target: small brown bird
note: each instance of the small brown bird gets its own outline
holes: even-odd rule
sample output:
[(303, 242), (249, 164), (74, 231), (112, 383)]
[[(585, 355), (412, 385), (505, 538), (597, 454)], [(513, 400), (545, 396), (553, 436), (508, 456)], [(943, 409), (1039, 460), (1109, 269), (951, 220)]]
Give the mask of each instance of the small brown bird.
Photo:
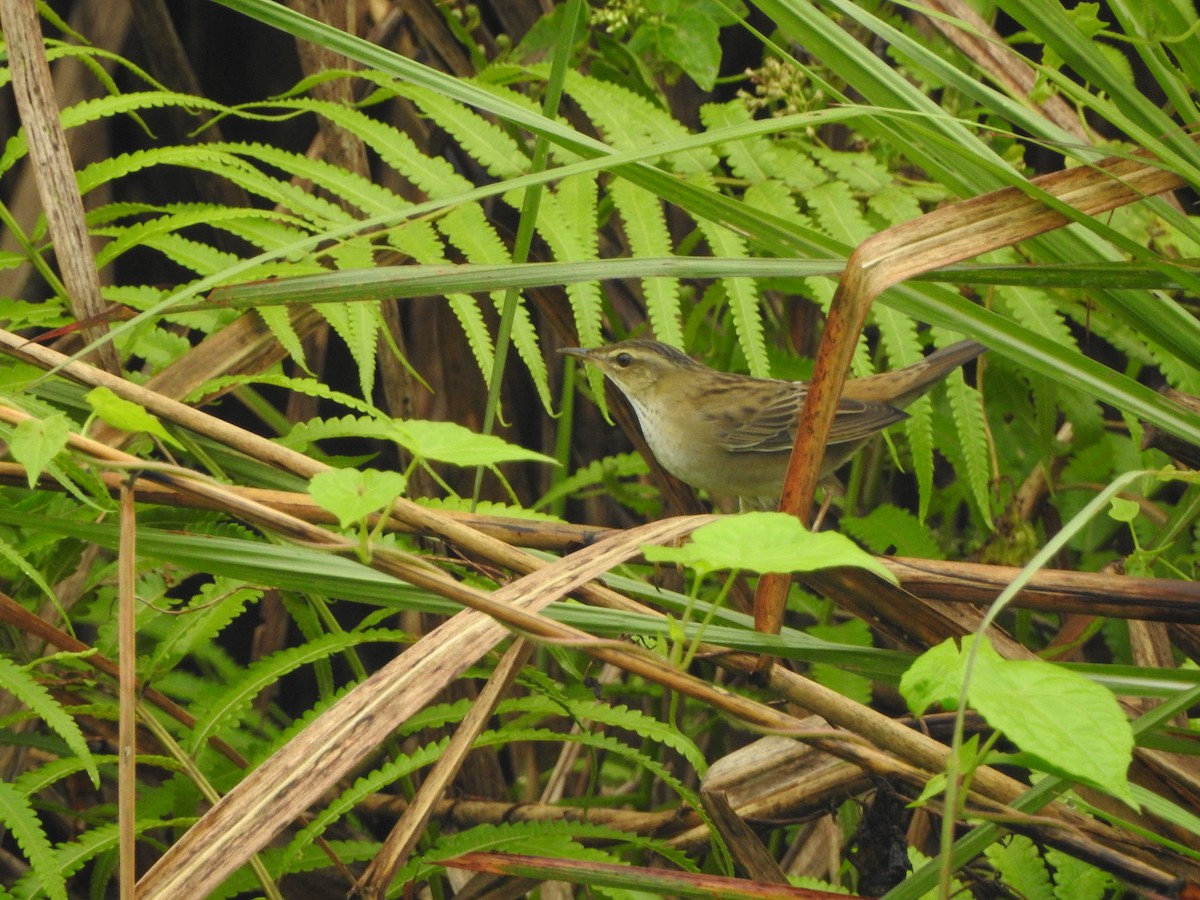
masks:
[[(596, 365), (628, 399), (636, 414), (649, 447), (663, 468), (688, 484), (715, 494), (738, 496), (748, 505), (765, 506), (780, 494), (808, 384), (719, 372), (695, 361), (673, 347), (650, 340), (631, 340), (594, 349), (566, 348), (561, 351)], [(907, 416), (900, 410), (932, 388), (953, 370), (981, 354), (986, 348), (970, 340), (945, 347), (909, 367), (847, 382), (835, 418), (820, 475), (827, 477), (878, 432)]]

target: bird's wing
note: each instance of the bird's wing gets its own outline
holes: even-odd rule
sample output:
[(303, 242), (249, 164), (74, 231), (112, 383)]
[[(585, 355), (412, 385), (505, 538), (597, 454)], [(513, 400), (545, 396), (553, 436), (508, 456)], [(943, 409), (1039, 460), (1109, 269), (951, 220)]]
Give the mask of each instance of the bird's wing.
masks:
[[(754, 414), (749, 404), (730, 403), (715, 423), (722, 449), (732, 452), (782, 452), (790, 450), (794, 443), (796, 427), (806, 393), (805, 387), (798, 384), (794, 391), (779, 392), (773, 403)], [(886, 404), (843, 399), (839, 403), (830, 435), (829, 444), (837, 444), (862, 440), (890, 425), (907, 417), (905, 413)]]

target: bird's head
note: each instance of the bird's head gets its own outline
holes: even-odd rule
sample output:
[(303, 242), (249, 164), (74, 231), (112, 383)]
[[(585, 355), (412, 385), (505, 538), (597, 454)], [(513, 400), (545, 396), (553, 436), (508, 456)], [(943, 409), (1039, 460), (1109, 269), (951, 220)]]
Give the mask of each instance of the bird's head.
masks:
[(675, 348), (659, 342), (639, 339), (625, 341), (593, 349), (563, 348), (561, 352), (584, 360), (596, 366), (624, 394), (633, 400), (649, 401), (664, 389), (682, 383), (678, 380), (693, 377), (706, 368)]

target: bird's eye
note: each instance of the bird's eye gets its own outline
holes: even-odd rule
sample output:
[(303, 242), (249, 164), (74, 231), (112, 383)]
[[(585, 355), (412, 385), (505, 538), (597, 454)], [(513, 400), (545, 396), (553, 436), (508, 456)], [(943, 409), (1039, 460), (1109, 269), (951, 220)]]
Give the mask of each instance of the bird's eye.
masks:
[(631, 354), (627, 352), (621, 352), (616, 356), (615, 361), (617, 365), (623, 368), (630, 366), (633, 362), (633, 358)]

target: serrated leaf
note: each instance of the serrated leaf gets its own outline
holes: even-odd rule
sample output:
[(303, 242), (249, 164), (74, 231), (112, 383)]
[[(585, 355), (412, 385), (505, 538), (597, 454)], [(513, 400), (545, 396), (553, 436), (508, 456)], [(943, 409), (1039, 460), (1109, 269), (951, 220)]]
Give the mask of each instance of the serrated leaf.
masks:
[(54, 413), (39, 419), (25, 419), (17, 424), (8, 446), (13, 459), (25, 467), (28, 484), (31, 489), (36, 485), (39, 476), (53, 458), (67, 445), (71, 424), (67, 416), (61, 413)]
[(892, 175), (881, 161), (868, 154), (859, 152), (835, 150), (819, 146), (813, 146), (812, 153), (814, 160), (827, 170), (835, 175), (838, 182), (845, 184), (851, 190), (869, 194), (884, 190), (892, 184)]
[(296, 423), (288, 433), (280, 439), (281, 443), (293, 449), (303, 450), (315, 441), (348, 437), (391, 439), (391, 421), (373, 416), (347, 416), (325, 419), (316, 418)]
[(920, 203), (911, 191), (896, 184), (890, 184), (870, 194), (867, 201), (868, 208), (890, 226), (914, 219), (922, 214)]
[(30, 864), (33, 871), (40, 879), (41, 887), (52, 900), (67, 900), (68, 894), (64, 877), (60, 871), (54, 852), (38, 818), (27, 798), (8, 782), (0, 780), (0, 818)]
[(848, 244), (857, 245), (873, 234), (875, 230), (866, 220), (858, 203), (845, 183), (838, 181), (830, 181), (817, 186), (805, 194), (804, 198), (823, 231), (831, 237)]
[(253, 588), (237, 586), (228, 579), (220, 578), (203, 584), (183, 615), (167, 617), (174, 622), (168, 633), (156, 646), (144, 669), (147, 678), (172, 669), (199, 644), (206, 643), (213, 640), (252, 603), (261, 599), (262, 591)]
[(255, 661), (244, 669), (235, 683), (224, 685), (220, 693), (208, 696), (195, 712), (196, 720), (189, 739), (189, 750), (195, 753), (210, 736), (239, 721), (247, 713), (254, 698), (266, 687), (277, 682), (285, 674), (360, 644), (373, 641), (406, 641), (408, 636), (395, 630), (379, 629), (365, 632), (340, 632), (324, 635), (299, 646), (292, 647)]
[[(737, 331), (739, 342), (749, 366), (750, 374), (757, 377), (767, 377), (771, 374), (767, 357), (760, 307), (760, 299), (757, 284), (753, 278), (732, 277), (722, 279), (731, 318)], [(748, 255), (745, 241), (730, 230), (707, 220), (701, 220), (698, 224), (714, 256), (732, 258), (744, 258)]]
[(832, 567), (849, 566), (867, 569), (894, 584), (896, 580), (889, 570), (843, 535), (832, 532), (811, 533), (794, 516), (776, 512), (752, 512), (721, 518), (694, 531), (688, 543), (680, 547), (645, 546), (642, 551), (647, 561), (683, 564), (703, 573), (726, 569), (747, 570), (759, 573), (783, 573), (809, 571)]
[(374, 770), (358, 778), (332, 802), (323, 804), (321, 809), (293, 838), (276, 863), (277, 869), (274, 874), (279, 877), (291, 870), (290, 863), (303, 849), (319, 837), (334, 821), (350, 812), (366, 797), (384, 790), (388, 786), (419, 770), (432, 765), (444, 752), (449, 739), (444, 738), (388, 761)]
[(46, 688), (39, 683), (26, 669), (19, 667), (9, 658), (0, 655), (0, 688), (10, 693), (45, 722), (64, 742), (71, 751), (83, 762), (94, 785), (99, 787), (100, 777), (93, 756), (81, 731), (73, 718), (67, 714)]
[(1103, 900), (1109, 890), (1116, 887), (1115, 880), (1107, 872), (1060, 851), (1050, 848), (1045, 851), (1045, 858), (1053, 868), (1054, 896), (1057, 900)]
[[(479, 264), (504, 265), (511, 262), (510, 253), (483, 211), (477, 204), (469, 204), (453, 209), (439, 221), (439, 227), (454, 246), (461, 250), (470, 262)], [(544, 407), (548, 410), (552, 407), (545, 361), (538, 342), (537, 330), (519, 292), (513, 309), (511, 340), (532, 379)], [(507, 300), (505, 291), (493, 291), (488, 294), (500, 315), (504, 315)], [(485, 377), (491, 378), (491, 370), (485, 372)]]
[(486, 168), (490, 175), (498, 179), (514, 178), (524, 174), (530, 165), (530, 160), (509, 132), (460, 103), (420, 87), (405, 85), (400, 90), (417, 104), (424, 114), (434, 121), (456, 140), (460, 147)]
[(483, 314), (476, 300), (470, 295), (454, 293), (447, 295), (447, 301), (452, 312), (462, 328), (482, 376), (486, 379), (490, 376), (494, 362), (494, 342), (484, 320)]
[(97, 415), (108, 424), (122, 431), (137, 433), (148, 433), (176, 447), (182, 446), (174, 437), (169, 434), (159, 420), (139, 405), (119, 397), (111, 389), (101, 386), (86, 393), (85, 398)]
[(344, 468), (324, 471), (312, 477), (309, 484), (309, 493), (313, 500), (324, 509), (337, 515), (341, 528), (346, 528), (371, 514), (388, 508), (404, 490), (407, 481), (404, 474), (371, 469), (361, 470)]
[[(672, 246), (660, 198), (620, 178), (613, 184), (611, 192), (624, 224), (624, 230), (634, 256), (661, 257), (672, 255)], [(642, 278), (642, 287), (645, 298), (648, 316), (656, 338), (673, 346), (682, 346), (683, 336), (681, 324), (679, 281), (675, 278)]]
[[(1044, 291), (1013, 285), (997, 286), (995, 296), (1014, 319), (1028, 329), (1066, 347), (1075, 347), (1074, 338), (1050, 296)], [(1013, 254), (1000, 257), (1011, 264), (1018, 258)]]
[[(568, 71), (565, 82), (568, 91), (612, 146), (622, 149), (652, 147), (667, 141), (676, 141), (689, 135), (687, 129), (667, 111), (641, 95), (611, 82), (588, 77), (578, 72)], [(710, 147), (699, 147), (672, 155), (661, 162), (676, 173), (690, 175), (710, 172), (717, 166), (717, 154)]]
[(1136, 807), (1126, 776), (1132, 758), (1133, 736), (1128, 720), (1110, 691), (1082, 675), (1041, 660), (1007, 660), (1000, 656), (986, 639), (967, 636), (960, 651), (950, 639), (921, 655), (901, 679), (901, 692), (917, 716), (935, 702), (952, 709), (957, 703), (971, 646), (979, 639), (972, 676), (967, 692), (968, 702), (992, 725), (1013, 741), (1037, 768), (1098, 788)]
[(985, 855), (1001, 877), (1004, 884), (1025, 900), (1055, 900), (1051, 889), (1049, 872), (1037, 848), (1031, 840), (1023, 835), (1013, 834), (1002, 841), (991, 844), (985, 851)]
[(359, 378), (359, 387), (363, 397), (369, 398), (373, 391), (378, 355), (378, 335), (385, 328), (379, 303), (345, 303), (341, 304), (319, 304), (317, 308), (345, 344), (355, 363)]
[(890, 504), (881, 504), (864, 516), (844, 516), (841, 521), (842, 528), (877, 554), (893, 553), (897, 555), (931, 559), (944, 559), (945, 556), (928, 526), (911, 513)]
[(495, 465), (500, 463), (523, 461), (541, 462), (557, 465), (557, 461), (546, 455), (511, 444), (496, 436), (476, 433), (456, 423), (419, 420), (400, 421), (396, 420), (387, 427), (389, 436), (418, 458), (450, 463), (466, 467)]
[(991, 459), (988, 438), (989, 434), (982, 398), (979, 391), (967, 385), (961, 371), (954, 371), (944, 381), (966, 469), (959, 477), (965, 477), (981, 514), (988, 527), (992, 528), (991, 511)]

